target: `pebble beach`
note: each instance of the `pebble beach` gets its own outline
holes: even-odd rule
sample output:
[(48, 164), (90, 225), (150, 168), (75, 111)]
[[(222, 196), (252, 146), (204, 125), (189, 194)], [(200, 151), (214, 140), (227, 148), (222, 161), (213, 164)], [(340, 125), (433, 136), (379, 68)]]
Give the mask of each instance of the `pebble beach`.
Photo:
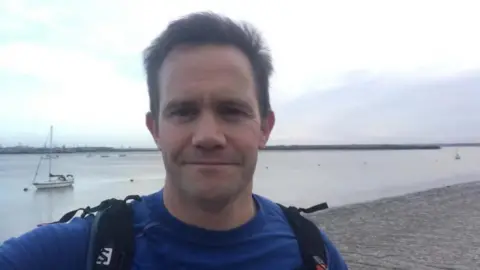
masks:
[(350, 269), (415, 269), (419, 270), (442, 269), (480, 269), (480, 181), (443, 187), (406, 195), (332, 208), (308, 216), (321, 228), (326, 231), (332, 241), (337, 245), (348, 264)]

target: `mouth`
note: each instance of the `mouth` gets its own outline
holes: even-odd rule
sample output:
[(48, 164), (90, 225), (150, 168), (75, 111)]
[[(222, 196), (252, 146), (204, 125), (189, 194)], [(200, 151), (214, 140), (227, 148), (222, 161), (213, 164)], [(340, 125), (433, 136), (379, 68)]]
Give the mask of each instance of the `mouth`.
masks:
[(240, 164), (236, 163), (228, 162), (219, 161), (217, 162), (185, 162), (184, 165), (197, 166), (237, 166)]

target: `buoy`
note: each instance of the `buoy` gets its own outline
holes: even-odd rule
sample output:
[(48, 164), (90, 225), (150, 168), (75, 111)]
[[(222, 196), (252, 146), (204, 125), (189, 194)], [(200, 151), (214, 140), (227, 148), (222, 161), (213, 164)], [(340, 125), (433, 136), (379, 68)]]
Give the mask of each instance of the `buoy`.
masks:
[(24, 191), (28, 191), (28, 188), (26, 187), (22, 190)]
[(134, 179), (130, 179), (130, 182), (134, 182)]

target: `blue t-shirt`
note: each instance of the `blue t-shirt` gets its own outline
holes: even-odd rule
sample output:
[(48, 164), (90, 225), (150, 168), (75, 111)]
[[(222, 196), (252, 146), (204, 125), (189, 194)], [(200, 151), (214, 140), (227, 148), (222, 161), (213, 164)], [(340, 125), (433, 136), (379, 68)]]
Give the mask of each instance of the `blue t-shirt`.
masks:
[[(258, 207), (257, 215), (247, 223), (238, 228), (227, 231), (211, 231), (188, 225), (175, 218), (168, 212), (163, 203), (162, 191), (143, 197), (142, 201), (133, 204), (136, 241), (136, 247), (132, 270), (171, 269), (219, 270), (272, 269), (297, 269), (302, 263), (299, 249), (294, 235), (280, 207), (264, 197), (253, 195)], [(32, 270), (39, 269), (80, 270), (86, 269), (86, 259), (91, 219), (76, 218), (67, 224), (53, 224), (37, 228), (19, 237), (8, 240), (0, 247), (0, 270)], [(326, 244), (327, 260), (330, 270), (348, 269), (340, 254), (323, 232), (321, 232)]]

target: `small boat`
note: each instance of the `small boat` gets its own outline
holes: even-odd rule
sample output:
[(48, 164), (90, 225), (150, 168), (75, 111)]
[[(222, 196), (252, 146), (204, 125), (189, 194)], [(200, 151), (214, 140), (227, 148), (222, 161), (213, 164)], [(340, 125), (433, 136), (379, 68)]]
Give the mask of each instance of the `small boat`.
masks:
[(455, 156), (455, 160), (460, 160), (461, 158), (458, 152), (458, 148)]
[(47, 189), (64, 187), (68, 187), (73, 185), (74, 183), (74, 179), (73, 175), (69, 174), (65, 175), (67, 176), (61, 175), (56, 175), (50, 174), (49, 177), (48, 181), (39, 182), (39, 181), (34, 182), (33, 185), (38, 189)]
[[(44, 157), (42, 156), (38, 164), (33, 181), (33, 185), (38, 189), (48, 189), (64, 187), (68, 187), (73, 185), (75, 180), (73, 175), (69, 174), (65, 175), (59, 174), (52, 174), (52, 158), (48, 158), (49, 168), (47, 177), (44, 178), (44, 180), (37, 180), (37, 177), (40, 166)], [(49, 134), (50, 144), (49, 148), (50, 150), (49, 157), (53, 157), (52, 152), (53, 128), (51, 125)]]

